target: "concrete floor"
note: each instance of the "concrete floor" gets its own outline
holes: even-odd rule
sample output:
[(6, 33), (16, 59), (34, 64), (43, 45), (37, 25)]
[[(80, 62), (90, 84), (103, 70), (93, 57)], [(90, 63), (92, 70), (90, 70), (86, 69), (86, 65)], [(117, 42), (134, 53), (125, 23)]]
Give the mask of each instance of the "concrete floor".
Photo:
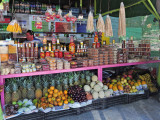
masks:
[(95, 110), (78, 115), (70, 116), (68, 116), (56, 119), (57, 120), (160, 120), (160, 104), (157, 97), (151, 97), (148, 99), (142, 100), (132, 103), (123, 105), (119, 105), (114, 107), (111, 107), (107, 109), (101, 110)]

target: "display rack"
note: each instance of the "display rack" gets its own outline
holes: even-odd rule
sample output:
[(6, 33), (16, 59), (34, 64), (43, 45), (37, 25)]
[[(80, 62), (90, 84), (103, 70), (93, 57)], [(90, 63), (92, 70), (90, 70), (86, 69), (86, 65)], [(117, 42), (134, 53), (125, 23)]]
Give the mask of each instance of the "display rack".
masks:
[[(118, 64), (104, 65), (100, 66), (86, 67), (71, 69), (56, 70), (50, 71), (44, 71), (36, 72), (28, 73), (14, 74), (4, 75), (0, 75), (0, 85), (4, 85), (5, 83), (5, 79), (10, 78), (20, 77), (31, 76), (42, 75), (53, 74), (62, 73), (71, 72), (78, 71), (93, 70), (97, 70), (98, 76), (98, 80), (102, 81), (102, 76), (103, 78), (102, 73), (104, 68), (108, 68), (119, 67), (128, 66), (137, 65), (144, 64), (155, 63), (159, 63), (160, 61), (160, 60), (151, 60), (153, 61), (138, 62), (128, 63)], [(1, 105), (3, 106), (5, 105), (4, 94), (4, 88), (1, 94)]]

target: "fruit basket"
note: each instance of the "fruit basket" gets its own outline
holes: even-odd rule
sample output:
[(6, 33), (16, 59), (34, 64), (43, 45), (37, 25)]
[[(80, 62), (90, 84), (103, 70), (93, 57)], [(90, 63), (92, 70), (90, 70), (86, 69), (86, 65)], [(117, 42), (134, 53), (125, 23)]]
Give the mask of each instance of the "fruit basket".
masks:
[(128, 103), (132, 103), (133, 102), (144, 99), (148, 99), (149, 97), (149, 90), (145, 90), (144, 93), (145, 94), (138, 94), (132, 95), (128, 95)]
[(104, 109), (107, 108), (117, 105), (123, 104), (127, 104), (128, 102), (128, 95), (126, 94), (122, 95), (120, 95), (107, 98), (104, 98), (103, 101), (103, 107)]

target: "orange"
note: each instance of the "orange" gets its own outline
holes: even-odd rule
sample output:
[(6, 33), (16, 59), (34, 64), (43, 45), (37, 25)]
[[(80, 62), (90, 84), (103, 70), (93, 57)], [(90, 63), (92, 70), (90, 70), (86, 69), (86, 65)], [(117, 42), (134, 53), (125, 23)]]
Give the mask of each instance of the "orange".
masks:
[(62, 96), (62, 100), (65, 100), (66, 99), (65, 96)]
[(58, 105), (57, 101), (55, 101), (53, 102), (54, 106), (57, 106)]
[(68, 104), (68, 101), (66, 100), (65, 99), (64, 104)]
[(60, 95), (64, 94), (62, 93), (64, 92), (60, 91)]
[(49, 94), (48, 97), (49, 98), (51, 98), (53, 96)]
[(144, 81), (141, 82), (142, 86), (143, 85), (147, 83)]
[(50, 89), (48, 89), (48, 92), (50, 92)]
[(65, 95), (65, 98), (68, 98), (68, 95)]
[(52, 89), (49, 93), (50, 94), (52, 95), (53, 93)]
[(58, 105), (61, 106), (64, 104), (62, 102), (58, 102)]
[(67, 95), (68, 91), (67, 93), (67, 90), (64, 90), (64, 94)]
[(48, 98), (48, 102), (51, 102), (52, 100), (52, 98)]
[(55, 89), (54, 86), (51, 86), (50, 89), (53, 90)]
[(113, 85), (111, 83), (109, 86), (109, 89), (112, 89)]
[(56, 98), (58, 95), (57, 93), (54, 93), (53, 96), (54, 97)]
[(59, 102), (62, 100), (59, 98), (57, 98), (56, 101)]
[(59, 91), (58, 94), (59, 97), (61, 95)]
[(54, 89), (54, 93), (58, 93), (58, 90), (56, 89)]

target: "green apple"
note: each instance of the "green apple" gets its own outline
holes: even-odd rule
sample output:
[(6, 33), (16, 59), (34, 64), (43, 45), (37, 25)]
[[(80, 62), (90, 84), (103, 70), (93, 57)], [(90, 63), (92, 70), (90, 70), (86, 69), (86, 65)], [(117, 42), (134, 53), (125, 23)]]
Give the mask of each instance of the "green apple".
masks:
[(13, 106), (14, 105), (18, 104), (16, 102), (12, 102)]
[(135, 90), (137, 88), (134, 86), (132, 86), (132, 89)]

